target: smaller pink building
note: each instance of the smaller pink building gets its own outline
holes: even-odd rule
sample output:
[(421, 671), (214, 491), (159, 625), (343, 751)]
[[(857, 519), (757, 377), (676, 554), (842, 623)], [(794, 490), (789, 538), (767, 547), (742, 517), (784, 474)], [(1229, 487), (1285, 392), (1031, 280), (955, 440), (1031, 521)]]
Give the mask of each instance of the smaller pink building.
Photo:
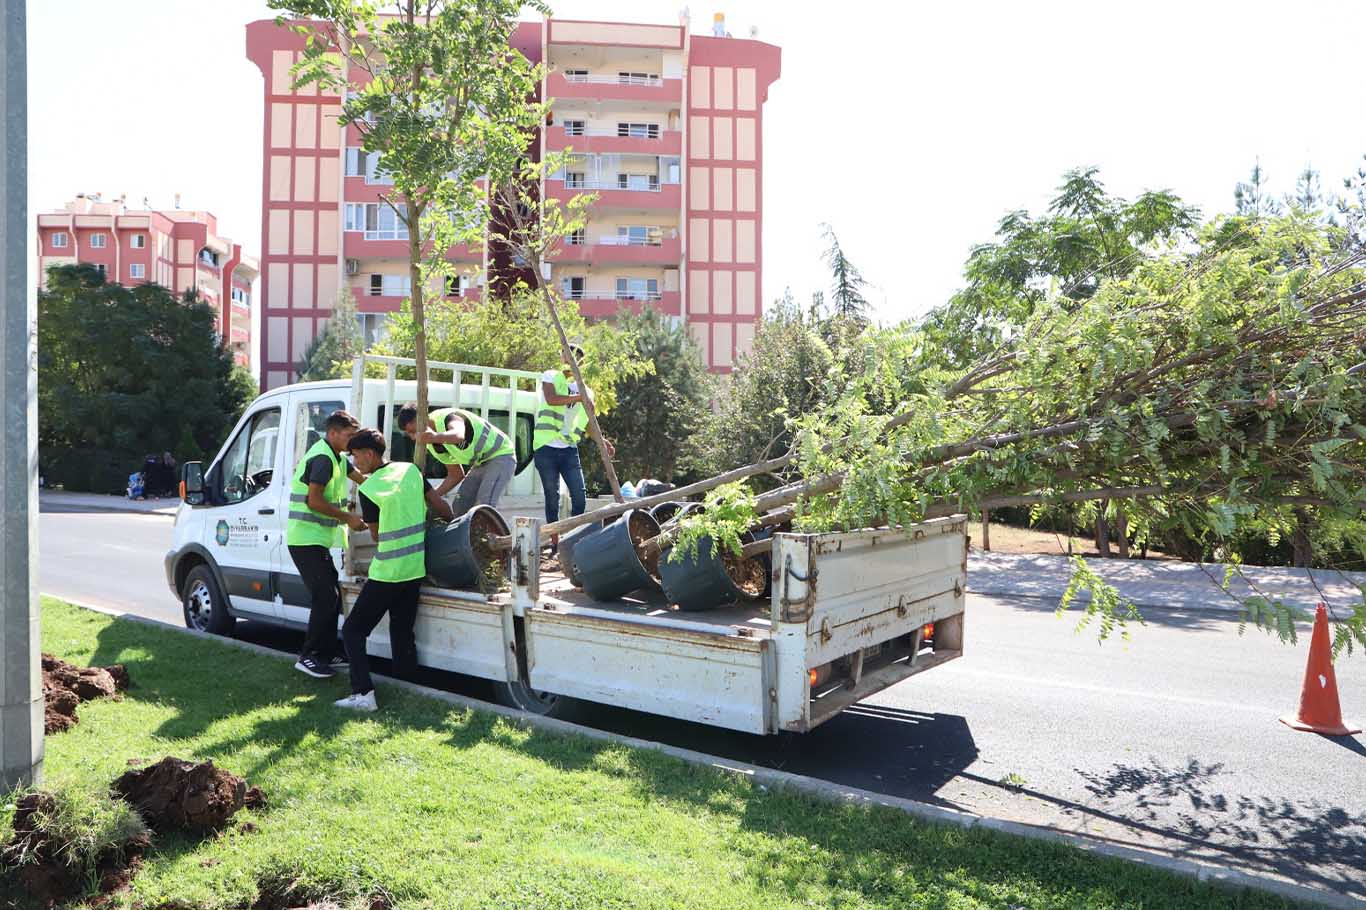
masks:
[(219, 314), (219, 333), (234, 352), (236, 363), (250, 366), (253, 286), (260, 270), (256, 258), (242, 254), (241, 245), (217, 233), (217, 218), (209, 212), (180, 210), (130, 210), (122, 198), (106, 202), (97, 195), (79, 194), (61, 210), (37, 215), (37, 248), (40, 288), (44, 285), (50, 266), (88, 263), (103, 272), (108, 280), (131, 286), (147, 282), (159, 284), (178, 293), (192, 289)]

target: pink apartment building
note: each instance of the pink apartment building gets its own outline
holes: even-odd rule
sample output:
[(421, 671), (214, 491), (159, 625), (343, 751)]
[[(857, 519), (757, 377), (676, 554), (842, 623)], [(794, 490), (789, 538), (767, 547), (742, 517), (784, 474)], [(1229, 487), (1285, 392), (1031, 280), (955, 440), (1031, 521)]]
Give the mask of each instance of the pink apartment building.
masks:
[[(541, 95), (554, 100), (550, 120), (538, 140), (541, 152), (573, 149), (572, 164), (546, 181), (545, 193), (564, 199), (582, 191), (599, 194), (587, 228), (554, 256), (550, 264), (553, 281), (590, 316), (610, 316), (623, 307), (652, 306), (689, 326), (712, 370), (726, 373), (751, 346), (762, 300), (762, 106), (780, 71), (780, 49), (757, 41), (691, 34), (686, 19), (679, 26), (554, 20), (521, 23), (511, 44), (531, 60), (548, 64)], [(354, 291), (366, 339), (374, 339), (407, 295), (406, 234), (380, 200), (387, 188), (380, 162), (362, 153), (354, 131), (337, 126), (340, 99), (311, 87), (293, 91), (289, 68), (301, 57), (302, 37), (265, 20), (247, 25), (247, 55), (261, 70), (265, 83), (263, 171), (262, 378), (266, 389), (288, 383), (313, 336), (323, 327), (343, 283)], [(475, 298), (484, 291), (484, 275), (508, 268), (481, 249), (456, 248), (451, 255), (462, 275), (447, 291), (453, 297)]]
[(105, 202), (97, 195), (80, 194), (60, 211), (40, 214), (37, 223), (40, 288), (45, 281), (48, 267), (80, 263), (95, 265), (109, 280), (130, 286), (152, 281), (178, 293), (192, 288), (219, 313), (219, 333), (233, 350), (236, 362), (247, 367), (251, 358), (252, 284), (260, 271), (256, 260), (242, 253), (241, 245), (217, 234), (217, 218), (209, 212), (174, 209), (165, 211), (129, 209), (122, 198)]

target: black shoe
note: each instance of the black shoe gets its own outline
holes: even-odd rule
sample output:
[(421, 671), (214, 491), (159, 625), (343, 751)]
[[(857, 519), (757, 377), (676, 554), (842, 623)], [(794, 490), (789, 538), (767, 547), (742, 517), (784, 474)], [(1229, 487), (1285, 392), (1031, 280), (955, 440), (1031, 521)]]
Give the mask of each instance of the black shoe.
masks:
[(332, 678), (335, 674), (334, 670), (329, 666), (320, 662), (312, 656), (304, 656), (297, 661), (293, 668), (316, 679), (325, 679)]
[(333, 671), (344, 671), (349, 669), (349, 663), (345, 656), (341, 655), (336, 655), (329, 659), (328, 665)]

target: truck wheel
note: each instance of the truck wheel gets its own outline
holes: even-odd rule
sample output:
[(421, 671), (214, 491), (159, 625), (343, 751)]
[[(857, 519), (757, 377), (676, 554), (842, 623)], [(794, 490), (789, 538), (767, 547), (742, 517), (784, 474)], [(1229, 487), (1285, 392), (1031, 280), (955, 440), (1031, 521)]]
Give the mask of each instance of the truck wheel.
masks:
[(217, 635), (231, 635), (236, 622), (228, 611), (226, 601), (209, 566), (201, 565), (191, 570), (186, 579), (182, 591), (182, 601), (186, 628)]
[(573, 712), (574, 699), (532, 689), (519, 680), (507, 683), (495, 683), (494, 687), (497, 700), (504, 705), (528, 713), (551, 718), (568, 719)]

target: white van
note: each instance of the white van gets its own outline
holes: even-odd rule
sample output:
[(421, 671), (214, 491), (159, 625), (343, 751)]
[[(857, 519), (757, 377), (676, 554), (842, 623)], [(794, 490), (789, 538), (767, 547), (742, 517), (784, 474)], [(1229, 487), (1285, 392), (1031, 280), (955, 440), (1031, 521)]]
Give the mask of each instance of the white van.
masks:
[[(306, 628), (310, 598), (284, 544), (291, 479), (301, 458), (320, 437), (326, 417), (340, 408), (352, 412), (364, 427), (386, 428), (390, 460), (411, 461), (414, 444), (395, 426), (395, 410), (416, 398), (416, 382), (398, 378), (406, 361), (384, 359), (385, 377), (303, 383), (265, 392), (249, 406), (206, 471), (196, 462), (185, 465), (187, 493), (176, 515), (172, 546), (165, 558), (166, 580), (182, 604), (187, 627), (219, 634), (229, 633), (237, 617), (297, 628)], [(516, 447), (517, 470), (498, 507), (505, 516), (543, 515), (544, 492), (531, 460), (534, 417), (539, 404), (540, 373), (451, 364), (452, 381), (430, 383), (430, 407), (458, 406), (471, 410), (508, 432)], [(429, 459), (426, 473), (433, 479), (444, 477), (445, 466)], [(333, 552), (340, 568), (342, 550)]]

